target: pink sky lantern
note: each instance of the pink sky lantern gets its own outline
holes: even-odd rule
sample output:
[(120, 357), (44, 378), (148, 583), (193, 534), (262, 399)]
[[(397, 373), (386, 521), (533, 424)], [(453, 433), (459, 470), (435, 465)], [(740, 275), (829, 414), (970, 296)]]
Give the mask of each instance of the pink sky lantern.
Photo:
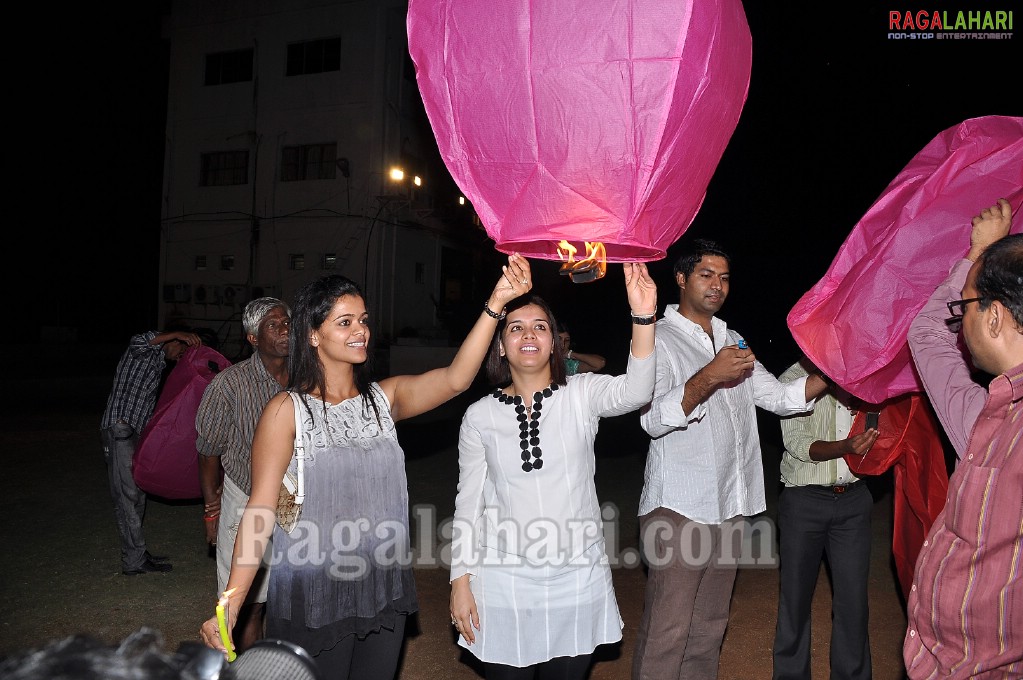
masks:
[(907, 342), (910, 323), (956, 261), (965, 257), (970, 247), (971, 218), (1003, 197), (1014, 207), (1011, 233), (1023, 232), (1023, 215), (1019, 214), (1023, 200), (1023, 117), (988, 116), (970, 119), (943, 131), (912, 159), (853, 228), (823, 278), (797, 302), (786, 319), (795, 340), (810, 359), (849, 392), (872, 404), (923, 389), (915, 374)]
[(748, 91), (751, 63), (751, 37), (740, 0), (694, 0), (684, 3), (659, 0), (410, 0), (408, 15), (409, 46), (424, 104), (447, 168), (476, 211), (499, 251), (557, 261), (559, 241), (566, 240), (582, 251), (584, 242), (603, 242), (610, 262), (658, 260), (689, 227), (703, 200), (712, 175), (735, 128)]

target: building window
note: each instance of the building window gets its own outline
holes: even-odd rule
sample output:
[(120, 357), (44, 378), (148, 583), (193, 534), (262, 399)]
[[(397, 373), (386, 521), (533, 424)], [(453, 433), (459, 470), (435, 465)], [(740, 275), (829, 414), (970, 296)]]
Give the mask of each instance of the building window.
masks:
[(325, 253), (322, 257), (321, 265), (321, 269), (327, 270), (331, 270), (336, 269), (337, 265), (337, 257), (336, 253)]
[(290, 269), (295, 270), (304, 270), (305, 264), (304, 254), (290, 254)]
[(233, 271), (235, 264), (235, 255), (222, 255), (221, 258), (220, 269), (223, 271)]
[(336, 37), (290, 44), (287, 48), (287, 57), (286, 76), (292, 76), (325, 72), (340, 70), (341, 50), (341, 37)]
[(206, 55), (205, 75), (204, 84), (208, 86), (251, 81), (253, 77), (253, 58), (254, 52), (252, 48), (240, 50), (211, 54)]
[(198, 271), (205, 271), (207, 268), (207, 255), (196, 255), (195, 260), (195, 269)]
[(328, 143), (286, 147), (282, 150), (281, 181), (289, 181), (325, 179), (334, 179), (336, 175), (336, 143)]
[(217, 152), (202, 154), (201, 165), (200, 186), (219, 186), (247, 184), (248, 156), (248, 150), (234, 151)]

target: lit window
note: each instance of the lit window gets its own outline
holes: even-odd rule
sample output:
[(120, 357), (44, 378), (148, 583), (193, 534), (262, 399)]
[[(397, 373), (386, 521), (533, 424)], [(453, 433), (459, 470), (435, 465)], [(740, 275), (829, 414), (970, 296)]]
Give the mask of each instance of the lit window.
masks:
[(303, 270), (305, 267), (305, 263), (304, 254), (290, 254), (290, 269), (295, 270)]

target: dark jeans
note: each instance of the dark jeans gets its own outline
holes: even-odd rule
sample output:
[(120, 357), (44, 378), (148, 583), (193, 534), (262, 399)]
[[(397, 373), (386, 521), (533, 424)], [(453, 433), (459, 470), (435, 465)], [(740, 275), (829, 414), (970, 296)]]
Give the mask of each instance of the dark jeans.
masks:
[(119, 423), (101, 430), (101, 438), (105, 461), (107, 465), (109, 485), (121, 544), (122, 570), (130, 570), (139, 568), (145, 560), (146, 546), (142, 528), (146, 505), (146, 494), (135, 484), (132, 474), (133, 456), (137, 445), (138, 435), (130, 425)]
[(872, 674), (868, 628), (868, 582), (870, 561), (872, 496), (863, 481), (847, 487), (845, 493), (835, 493), (830, 487), (810, 486), (784, 488), (779, 499), (780, 563), (780, 590), (777, 626), (774, 647), (774, 679), (781, 680), (810, 678), (811, 605), (823, 555), (827, 557), (833, 587), (830, 662), (832, 680), (868, 680)]

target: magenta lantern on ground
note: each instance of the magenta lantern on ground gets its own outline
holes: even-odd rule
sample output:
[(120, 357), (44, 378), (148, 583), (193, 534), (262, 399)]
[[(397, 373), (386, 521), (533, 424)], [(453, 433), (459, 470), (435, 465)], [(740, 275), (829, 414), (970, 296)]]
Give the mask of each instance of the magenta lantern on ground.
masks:
[(409, 0), (408, 23), (409, 47), (425, 107), (447, 168), (476, 211), (498, 250), (543, 259), (559, 260), (558, 245), (564, 239), (581, 251), (585, 242), (603, 242), (610, 262), (658, 260), (689, 226), (701, 205), (712, 175), (737, 124), (748, 91), (751, 63), (751, 39), (741, 0), (546, 0)]

